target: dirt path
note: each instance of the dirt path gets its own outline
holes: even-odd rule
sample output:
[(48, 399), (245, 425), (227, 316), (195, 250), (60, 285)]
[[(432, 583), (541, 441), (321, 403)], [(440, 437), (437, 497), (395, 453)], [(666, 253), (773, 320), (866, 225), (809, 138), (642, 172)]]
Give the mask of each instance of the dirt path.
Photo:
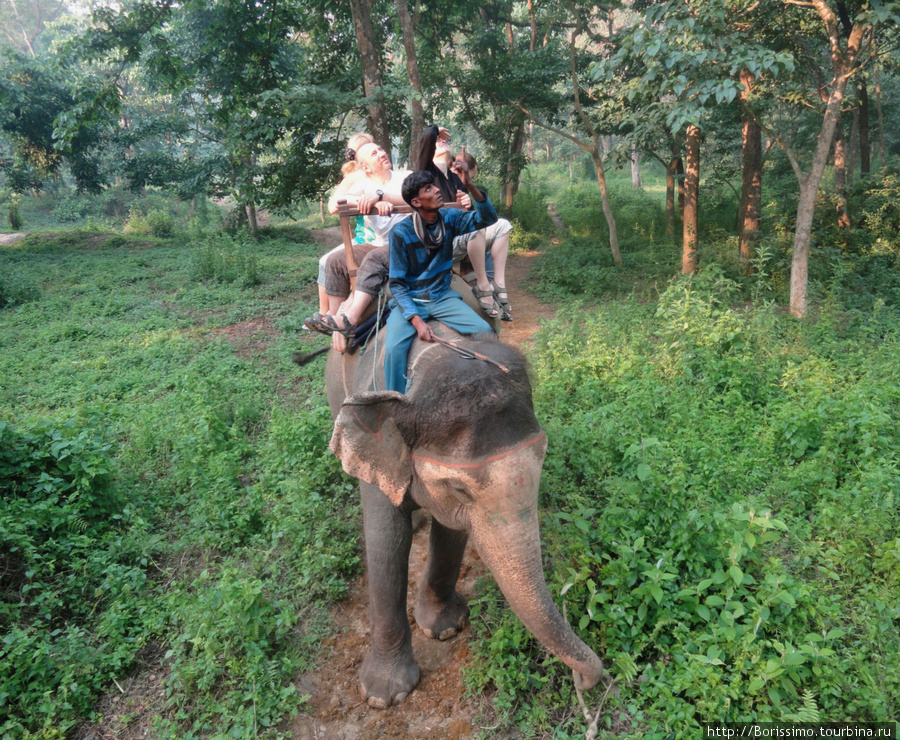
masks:
[(7, 246), (13, 244), (18, 241), (25, 238), (28, 235), (25, 233), (4, 233), (0, 235), (0, 246)]
[[(476, 738), (481, 729), (496, 725), (490, 704), (482, 698), (465, 699), (462, 672), (468, 660), (471, 630), (467, 629), (454, 639), (442, 642), (425, 637), (418, 628), (410, 609), (414, 651), (421, 670), (420, 684), (401, 705), (382, 711), (372, 710), (360, 699), (357, 686), (357, 672), (368, 650), (368, 607), (367, 584), (364, 576), (358, 580), (351, 596), (334, 609), (335, 634), (326, 644), (327, 652), (322, 664), (314, 671), (297, 677), (298, 690), (309, 696), (309, 713), (298, 716), (291, 726), (292, 740), (379, 740), (386, 738), (401, 740), (470, 740)], [(507, 266), (507, 286), (515, 320), (502, 324), (501, 337), (504, 342), (528, 350), (541, 320), (555, 315), (555, 306), (542, 303), (526, 291), (527, 275), (538, 252), (510, 255)], [(427, 522), (414, 536), (410, 560), (409, 606), (415, 603), (418, 580), (424, 567), (430, 526)], [(465, 555), (458, 590), (466, 597), (474, 597), (474, 582), (488, 572), (471, 545)], [(335, 246), (341, 240), (339, 228), (314, 231), (315, 240)]]

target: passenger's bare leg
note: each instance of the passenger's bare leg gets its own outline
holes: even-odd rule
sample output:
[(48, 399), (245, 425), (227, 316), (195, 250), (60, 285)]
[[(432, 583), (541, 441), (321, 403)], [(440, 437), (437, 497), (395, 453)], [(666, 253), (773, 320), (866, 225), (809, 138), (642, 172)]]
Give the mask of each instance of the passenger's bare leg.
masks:
[(509, 246), (509, 233), (496, 238), (491, 248), (491, 252), (494, 263), (494, 281), (499, 288), (506, 288), (506, 281), (505, 270), (508, 256)]
[(318, 311), (321, 313), (327, 313), (329, 308), (328, 297), (323, 286), (318, 284), (318, 290), (319, 306)]
[(333, 316), (337, 314), (342, 304), (347, 300), (347, 296), (339, 296), (327, 295), (328, 303), (327, 313)]
[(484, 291), (493, 289), (487, 276), (485, 264), (486, 245), (484, 229), (474, 233), (466, 245), (469, 259), (475, 273), (478, 289)]
[[(355, 291), (340, 313), (343, 314), (351, 325), (356, 326), (365, 312), (374, 300), (375, 296), (361, 291)], [(346, 340), (344, 336), (338, 332), (332, 333), (332, 347), (339, 352), (344, 352), (346, 348)], [(339, 325), (343, 327), (343, 322), (339, 319), (337, 319)]]

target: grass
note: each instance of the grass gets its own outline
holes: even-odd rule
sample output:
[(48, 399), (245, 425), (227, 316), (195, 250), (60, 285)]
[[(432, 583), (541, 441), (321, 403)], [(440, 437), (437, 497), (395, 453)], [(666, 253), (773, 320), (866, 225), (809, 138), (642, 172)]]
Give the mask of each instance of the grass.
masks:
[[(738, 268), (726, 197), (702, 235), (702, 271), (691, 278), (678, 277), (680, 248), (662, 233), (659, 185), (636, 193), (622, 172), (609, 176), (626, 267), (612, 266), (594, 182), (569, 182), (566, 168), (536, 168), (523, 185), (518, 249), (548, 242), (544, 205), (552, 201), (570, 228), (540, 259), (533, 275), (539, 293), (572, 309), (542, 330), (532, 355), (535, 406), (550, 439), (541, 492), (547, 583), (583, 639), (605, 657), (621, 689), (607, 700), (605, 737), (694, 737), (703, 721), (890, 721), (900, 707), (900, 579), (897, 338), (900, 334), (900, 286), (896, 237), (896, 178), (886, 177), (860, 196), (863, 231), (846, 238), (820, 217), (811, 269), (812, 316), (800, 323), (785, 313), (788, 214), (773, 184), (755, 274), (747, 279)], [(274, 224), (258, 242), (183, 227), (177, 239), (78, 231), (35, 236), (0, 251), (0, 532), (3, 579), (0, 604), (0, 734), (51, 740), (97, 712), (96, 698), (115, 680), (147, 664), (164, 676), (165, 694), (152, 709), (154, 738), (277, 737), (279, 722), (305, 704), (291, 680), (316, 657), (326, 626), (323, 605), (344, 595), (359, 566), (357, 496), (326, 446), (330, 430), (318, 365), (296, 369), (288, 359), (301, 342), (300, 320), (314, 309), (317, 248), (300, 225)], [(538, 645), (505, 605), (491, 581), (484, 581), (475, 599), (469, 690), (489, 692), (501, 721), (491, 736), (581, 738), (586, 728), (573, 703), (570, 675)]]
[[(548, 583), (583, 640), (603, 656), (619, 687), (603, 708), (601, 737), (696, 738), (703, 722), (824, 721), (894, 722), (900, 707), (899, 572), (900, 400), (896, 359), (900, 329), (897, 271), (900, 243), (883, 225), (896, 217), (885, 195), (897, 182), (889, 172), (883, 184), (872, 182), (877, 218), (859, 207), (856, 217), (872, 226), (849, 237), (836, 234), (824, 213), (818, 222), (811, 268), (812, 313), (799, 322), (780, 307), (786, 299), (789, 242), (782, 231), (786, 216), (770, 206), (755, 275), (745, 278), (735, 260), (736, 240), (716, 227), (704, 232), (700, 273), (679, 277), (680, 251), (674, 240), (658, 239), (659, 199), (612, 182), (610, 189), (619, 224), (625, 268), (615, 268), (605, 246), (596, 187), (564, 183), (546, 193), (570, 227), (557, 246), (548, 248), (532, 272), (540, 294), (570, 306), (565, 318), (544, 325), (531, 356), (537, 413), (551, 441), (542, 476), (543, 532)], [(474, 662), (465, 678), (472, 691), (492, 691), (502, 729), (514, 725), (526, 737), (583, 738), (586, 726), (574, 703), (570, 673), (547, 655), (506, 607), (492, 581), (479, 586)]]
[[(290, 679), (316, 656), (324, 617), (319, 605), (342, 595), (359, 567), (356, 495), (326, 447), (330, 429), (318, 365), (298, 370), (288, 359), (300, 343), (300, 319), (316, 307), (315, 277), (320, 249), (299, 232), (274, 229), (256, 244), (233, 237), (163, 240), (114, 237), (99, 243), (89, 234), (36, 235), (0, 251), (0, 273), (31, 287), (0, 314), (0, 419), (18, 456), (9, 457), (0, 537), (13, 553), (3, 555), (0, 703), (4, 708), (0, 736), (51, 737), (92, 714), (98, 693), (129, 672), (150, 645), (166, 645), (166, 697), (155, 720), (155, 737), (207, 737), (206, 726), (238, 738), (273, 735), (277, 721), (303, 704)], [(108, 474), (84, 481), (65, 469), (69, 449), (75, 460), (91, 459)], [(87, 517), (95, 500), (107, 502), (104, 518)], [(30, 491), (49, 491), (38, 516)]]

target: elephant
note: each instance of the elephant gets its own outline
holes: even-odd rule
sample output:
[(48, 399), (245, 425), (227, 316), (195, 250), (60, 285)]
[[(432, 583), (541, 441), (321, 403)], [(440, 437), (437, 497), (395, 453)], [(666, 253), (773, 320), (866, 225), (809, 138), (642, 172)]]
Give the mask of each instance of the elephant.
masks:
[(572, 630), (551, 600), (543, 575), (537, 506), (538, 490), (547, 439), (533, 411), (531, 387), (522, 353), (491, 335), (462, 336), (436, 321), (431, 324), (437, 336), (491, 359), (495, 364), (459, 354), (443, 344), (414, 341), (409, 353), (407, 394), (383, 390), (383, 332), (363, 352), (330, 353), (326, 366), (326, 388), (335, 423), (330, 445), (346, 472), (360, 480), (366, 562), (368, 572), (371, 648), (359, 671), (360, 696), (373, 708), (385, 708), (403, 701), (419, 682), (419, 669), (413, 654), (406, 599), (413, 512), (423, 507), (432, 514), (428, 558), (419, 586), (413, 617), (426, 636), (443, 640), (457, 635), (467, 623), (468, 604), (455, 588), (469, 535), (515, 613), (540, 642), (573, 670), (576, 686), (583, 690), (595, 686), (604, 676), (603, 662)]

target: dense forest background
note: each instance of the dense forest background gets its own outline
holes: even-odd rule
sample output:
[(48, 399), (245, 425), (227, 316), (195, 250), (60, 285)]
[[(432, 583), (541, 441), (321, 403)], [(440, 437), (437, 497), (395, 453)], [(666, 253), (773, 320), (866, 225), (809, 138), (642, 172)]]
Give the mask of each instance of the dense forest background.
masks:
[[(321, 200), (338, 179), (348, 136), (365, 129), (405, 167), (424, 124), (439, 123), (476, 156), (491, 197), (514, 222), (513, 252), (540, 251), (528, 288), (560, 309), (530, 349), (536, 410), (551, 439), (541, 492), (548, 583), (581, 636), (607, 659), (620, 691), (606, 697), (599, 732), (607, 737), (694, 737), (703, 721), (895, 721), (900, 711), (900, 346), (900, 3), (821, 0), (590, 3), (566, 2), (199, 0), (118, 3), (0, 0), (0, 208), (8, 231), (29, 234), (0, 252), (0, 737), (88, 737), (126, 676), (155, 675), (161, 686), (103, 728), (124, 737), (132, 725), (161, 738), (278, 737), (308, 699), (292, 682), (320, 658), (330, 603), (345, 596), (360, 568), (357, 495), (326, 447), (331, 430), (318, 366), (293, 367), (290, 354), (306, 343), (301, 320), (315, 309), (316, 245), (308, 231), (328, 223)], [(533, 641), (487, 579), (472, 601), (474, 641), (465, 683), (490, 711), (483, 737), (583, 738), (588, 722), (576, 707), (570, 676)]]

